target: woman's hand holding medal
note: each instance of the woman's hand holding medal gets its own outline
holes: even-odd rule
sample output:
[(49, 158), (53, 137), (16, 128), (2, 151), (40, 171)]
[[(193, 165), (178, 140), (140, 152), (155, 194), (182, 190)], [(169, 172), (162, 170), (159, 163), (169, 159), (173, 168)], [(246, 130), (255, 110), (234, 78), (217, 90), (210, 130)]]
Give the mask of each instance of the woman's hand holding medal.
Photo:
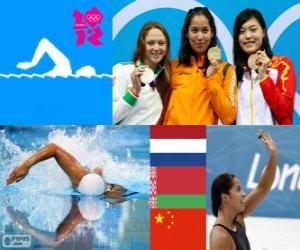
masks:
[(137, 93), (138, 95), (141, 90), (141, 87), (143, 87), (147, 84), (150, 84), (151, 87), (153, 87), (156, 85), (152, 86), (151, 83), (155, 80), (156, 76), (152, 69), (147, 65), (142, 65), (144, 66), (135, 67), (135, 68), (131, 75), (131, 79), (133, 83), (133, 88)]
[(131, 74), (131, 80), (133, 85), (132, 87), (136, 94), (139, 94), (141, 90), (142, 85), (143, 85), (140, 79), (140, 76), (142, 76), (145, 70), (148, 66), (144, 65), (139, 67), (137, 66), (136, 66)]
[(262, 51), (260, 50), (248, 57), (248, 67), (252, 70), (258, 70), (258, 72), (260, 79), (262, 79), (266, 76), (266, 72), (271, 60), (267, 55), (265, 51)]
[(210, 65), (207, 69), (206, 73), (206, 77), (209, 77), (217, 72), (220, 66), (221, 56), (221, 49), (216, 46), (210, 48), (207, 53), (208, 60), (210, 61)]

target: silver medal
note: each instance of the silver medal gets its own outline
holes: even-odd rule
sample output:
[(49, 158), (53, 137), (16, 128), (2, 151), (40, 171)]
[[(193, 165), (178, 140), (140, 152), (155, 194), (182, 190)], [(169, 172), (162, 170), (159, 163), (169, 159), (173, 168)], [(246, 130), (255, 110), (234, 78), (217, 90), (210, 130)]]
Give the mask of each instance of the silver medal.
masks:
[(155, 76), (155, 75), (153, 71), (148, 67), (147, 66), (144, 70), (143, 74), (139, 77), (140, 81), (145, 84), (148, 84), (152, 82), (153, 80), (154, 82)]

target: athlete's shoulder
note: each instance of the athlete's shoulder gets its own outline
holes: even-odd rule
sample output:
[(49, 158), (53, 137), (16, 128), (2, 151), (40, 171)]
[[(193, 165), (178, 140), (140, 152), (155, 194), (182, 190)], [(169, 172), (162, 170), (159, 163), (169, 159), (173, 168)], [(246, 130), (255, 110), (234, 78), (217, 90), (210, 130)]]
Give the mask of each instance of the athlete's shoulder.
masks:
[(270, 65), (270, 67), (277, 67), (279, 65), (283, 65), (285, 64), (292, 65), (292, 62), (290, 58), (286, 56), (282, 56), (274, 55), (271, 60)]
[(171, 63), (172, 67), (173, 69), (175, 66), (175, 68), (179, 66), (179, 59), (174, 59), (174, 61), (173, 59)]
[(233, 240), (232, 239), (228, 232), (221, 226), (217, 225), (215, 225), (211, 231), (210, 236), (210, 248), (214, 250), (227, 249), (232, 249)]

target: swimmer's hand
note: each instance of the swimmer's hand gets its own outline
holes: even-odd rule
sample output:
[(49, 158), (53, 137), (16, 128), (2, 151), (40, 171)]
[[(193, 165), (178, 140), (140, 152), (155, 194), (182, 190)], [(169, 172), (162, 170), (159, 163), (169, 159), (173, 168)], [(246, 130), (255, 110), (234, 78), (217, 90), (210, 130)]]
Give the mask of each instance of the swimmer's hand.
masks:
[(26, 177), (29, 171), (30, 170), (26, 167), (21, 165), (21, 166), (16, 167), (12, 172), (9, 177), (6, 181), (7, 185), (9, 185), (14, 182), (16, 181), (17, 182), (21, 181), (22, 179)]
[(32, 67), (32, 63), (28, 62), (21, 62), (16, 65), (17, 68), (26, 70)]
[(278, 151), (277, 150), (277, 146), (269, 134), (262, 130), (259, 130), (258, 134), (258, 138), (264, 143), (268, 151), (270, 151), (271, 154), (273, 154), (277, 155)]

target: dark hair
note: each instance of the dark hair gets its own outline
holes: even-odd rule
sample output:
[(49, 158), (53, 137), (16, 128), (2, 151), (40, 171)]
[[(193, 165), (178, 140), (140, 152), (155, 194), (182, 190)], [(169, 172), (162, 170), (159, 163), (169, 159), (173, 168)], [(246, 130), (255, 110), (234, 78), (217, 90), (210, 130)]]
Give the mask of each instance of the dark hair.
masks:
[(133, 60), (134, 62), (138, 60), (144, 61), (145, 59), (145, 54), (146, 46), (145, 39), (148, 33), (151, 29), (158, 29), (162, 32), (166, 39), (167, 45), (167, 49), (166, 54), (164, 58), (160, 64), (164, 68), (163, 72), (159, 74), (158, 79), (157, 85), (157, 89), (160, 95), (162, 102), (164, 103), (169, 87), (170, 76), (171, 72), (170, 50), (170, 41), (169, 36), (166, 30), (160, 23), (156, 22), (146, 22), (140, 30), (137, 42), (136, 49), (133, 56)]
[(255, 9), (250, 9), (248, 8), (239, 13), (235, 20), (233, 34), (234, 45), (233, 49), (234, 55), (234, 63), (236, 67), (237, 81), (238, 82), (242, 81), (243, 75), (243, 66), (247, 65), (248, 56), (241, 48), (239, 42), (239, 38), (240, 30), (243, 24), (247, 21), (252, 18), (255, 18), (258, 22), (261, 27), (264, 31), (265, 35), (262, 41), (261, 50), (265, 50), (265, 51), (269, 58), (272, 58), (273, 54), (271, 48), (267, 32), (266, 24), (262, 15), (259, 11)]
[(221, 196), (224, 192), (224, 194), (228, 194), (233, 185), (233, 178), (237, 177), (233, 174), (229, 173), (224, 173), (215, 178), (212, 184), (211, 193), (212, 209), (214, 216), (218, 217), (218, 211), (221, 205), (222, 200)]
[[(181, 45), (178, 58), (179, 58), (179, 64), (183, 64), (189, 66), (191, 65), (191, 55), (195, 55), (195, 53), (191, 47), (190, 44), (188, 35), (191, 22), (194, 16), (201, 15), (203, 15), (208, 19), (209, 25), (213, 34), (213, 36), (210, 41), (209, 48), (217, 45), (216, 30), (214, 19), (207, 7), (196, 7), (194, 8), (189, 10), (185, 18), (184, 24), (182, 28), (181, 39)], [(210, 65), (206, 56), (205, 65), (206, 66)]]

